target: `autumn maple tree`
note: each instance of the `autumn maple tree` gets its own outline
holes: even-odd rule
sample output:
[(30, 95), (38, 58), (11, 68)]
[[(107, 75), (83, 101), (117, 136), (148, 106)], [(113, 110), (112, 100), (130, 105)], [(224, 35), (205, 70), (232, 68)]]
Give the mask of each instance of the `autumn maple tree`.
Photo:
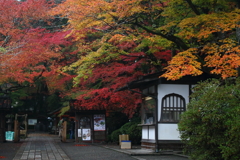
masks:
[[(139, 8), (142, 12), (141, 6), (131, 7), (133, 1), (114, 1), (110, 2), (104, 1), (66, 1), (59, 5), (51, 11), (51, 15), (61, 15), (65, 18), (69, 19), (69, 24), (65, 30), (71, 30), (70, 36), (74, 37), (78, 51), (79, 59), (70, 65), (63, 67), (61, 71), (67, 73), (73, 72), (77, 75), (74, 78), (74, 87), (70, 93), (65, 92), (65, 96), (70, 96), (76, 99), (75, 103), (77, 107), (87, 109), (96, 109), (119, 110), (131, 116), (136, 112), (137, 108), (141, 102), (141, 95), (128, 91), (116, 92), (116, 89), (122, 87), (128, 83), (144, 75), (160, 71), (167, 65), (167, 61), (171, 60), (171, 52), (168, 47), (171, 43), (154, 34), (150, 34), (141, 28), (136, 28), (131, 24), (126, 23), (126, 19), (131, 20), (132, 14), (141, 14), (142, 16), (146, 13), (140, 13)], [(166, 44), (163, 48), (160, 44), (162, 43)], [(127, 5), (129, 8), (124, 7)]]
[(50, 1), (40, 0), (37, 1), (33, 0), (22, 1), (10, 0), (2, 0), (0, 3), (0, 15), (1, 19), (0, 26), (0, 74), (1, 78), (0, 82), (3, 83), (12, 81), (16, 81), (20, 83), (27, 82), (33, 83), (36, 78), (43, 76), (51, 75), (50, 72), (54, 72), (57, 68), (54, 67), (54, 62), (62, 55), (57, 52), (61, 49), (61, 45), (66, 45), (69, 43), (64, 37), (68, 34), (65, 32), (59, 32), (50, 24), (54, 22), (54, 18), (48, 15), (47, 12), (52, 6), (54, 4)]
[[(178, 79), (186, 75), (199, 75), (205, 72), (224, 78), (238, 75), (237, 69), (239, 68), (240, 61), (238, 53), (239, 49), (239, 1), (227, 0), (218, 1), (206, 0), (164, 0), (160, 1), (132, 0), (119, 1), (93, 0), (88, 1), (78, 0), (66, 0), (56, 5), (52, 1), (34, 0), (21, 1), (9, 0), (2, 0), (1, 4), (0, 55), (1, 61), (0, 70), (1, 82), (5, 82), (10, 80), (17, 81), (21, 83), (25, 81), (32, 83), (39, 77), (43, 77), (51, 92), (60, 91), (62, 96), (68, 96), (73, 99), (84, 108), (91, 109), (101, 106), (106, 109), (112, 107), (121, 109), (131, 115), (140, 101), (138, 96), (129, 91), (115, 92), (116, 89), (125, 85), (129, 82), (147, 74), (165, 70), (163, 77), (173, 80)], [(62, 31), (62, 21), (60, 27), (56, 21), (65, 20), (66, 27)], [(68, 86), (73, 83), (74, 89)]]
[[(179, 50), (179, 52), (172, 60), (167, 68), (167, 72), (164, 76), (170, 79), (176, 79), (186, 75), (199, 75), (204, 72), (212, 74), (219, 75), (223, 78), (238, 76), (237, 70), (240, 64), (239, 53), (239, 19), (240, 13), (238, 1), (235, 2), (231, 1), (189, 1), (170, 1), (165, 14), (170, 17), (175, 29), (175, 35), (181, 38), (188, 47), (183, 50)], [(179, 15), (174, 21), (174, 17), (180, 12), (182, 16)], [(178, 2), (179, 6), (173, 7), (175, 6), (174, 2)], [(174, 27), (168, 24), (164, 28)], [(181, 6), (184, 9), (179, 10)]]
[[(26, 107), (28, 111), (30, 107), (35, 107), (35, 111), (40, 111), (46, 112), (60, 106), (59, 99), (63, 102), (63, 98), (53, 98), (61, 94), (58, 92), (64, 92), (71, 83), (73, 75), (67, 74), (62, 74), (59, 69), (69, 63), (72, 63), (73, 59), (77, 58), (73, 48), (71, 37), (65, 38), (69, 32), (61, 30), (66, 23), (66, 19), (48, 15), (48, 11), (55, 5), (53, 1), (39, 0), (29, 0), (25, 1), (9, 0), (0, 0), (0, 15), (1, 19), (0, 26), (0, 87), (1, 95), (8, 95), (11, 99), (13, 107)], [(54, 104), (54, 99), (59, 102)]]
[[(136, 52), (137, 43), (132, 40), (122, 40), (120, 43), (113, 38), (99, 48), (104, 54), (87, 53), (86, 48), (78, 48), (79, 53), (77, 55), (81, 58), (70, 65), (63, 67), (62, 71), (69, 74), (74, 73), (75, 77), (74, 78), (74, 87), (68, 91), (64, 92), (62, 96), (69, 97), (75, 100), (74, 104), (77, 109), (93, 109), (97, 110), (102, 109), (119, 111), (123, 112), (131, 117), (138, 109), (139, 105), (141, 102), (141, 95), (128, 91), (115, 92), (117, 89), (136, 79), (141, 76), (157, 71), (164, 66), (171, 56), (171, 51), (161, 51), (161, 49), (152, 47), (153, 54), (149, 55), (141, 51)], [(86, 35), (83, 40), (88, 43), (88, 51), (93, 50), (98, 44), (94, 41), (98, 41), (99, 36), (99, 32), (93, 32)], [(161, 59), (163, 63), (159, 63)], [(126, 53), (127, 50), (130, 53)]]
[[(198, 1), (192, 0), (169, 0), (155, 1), (133, 0), (120, 1), (116, 0), (111, 1), (97, 0), (86, 1), (68, 0), (58, 6), (54, 13), (69, 17), (69, 26), (79, 42), (79, 46), (82, 46), (81, 40), (88, 32), (95, 31), (100, 31), (104, 34), (98, 45), (102, 46), (111, 39), (114, 38), (120, 41), (124, 38), (132, 38), (132, 40), (142, 40), (143, 32), (146, 40), (152, 41), (147, 47), (151, 47), (155, 41), (161, 48), (167, 49), (171, 48), (173, 52), (174, 57), (166, 68), (166, 72), (163, 76), (170, 80), (178, 79), (186, 75), (199, 75), (205, 72), (212, 74), (219, 75), (224, 78), (238, 75), (236, 70), (239, 65), (238, 46), (239, 36), (237, 36), (239, 31), (239, 16), (238, 1), (234, 1), (226, 0), (222, 1), (202, 0)], [(102, 54), (100, 50), (96, 50), (86, 57), (96, 56)], [(84, 59), (79, 60), (84, 62)]]
[[(95, 64), (93, 69), (91, 75), (86, 75), (79, 80), (79, 84), (75, 85), (74, 89), (70, 89), (71, 93), (65, 95), (74, 97), (75, 101), (74, 105), (79, 109), (84, 109), (97, 110), (102, 109), (120, 111), (124, 113), (130, 117), (134, 115), (138, 111), (139, 105), (141, 102), (141, 94), (130, 91), (124, 91), (116, 92), (117, 89), (136, 79), (141, 76), (145, 75), (144, 71), (152, 70), (157, 69), (150, 65), (145, 64), (150, 59), (143, 53), (133, 53), (126, 56), (122, 56), (117, 59), (113, 59), (107, 63)], [(141, 54), (143, 59), (139, 59), (136, 63), (136, 57), (140, 57)], [(166, 55), (170, 55), (169, 51)]]
[[(62, 68), (61, 72), (74, 72), (76, 76), (74, 80), (75, 89), (79, 91), (76, 97), (81, 105), (90, 108), (101, 105), (112, 106), (116, 105), (121, 106), (122, 98), (112, 96), (119, 93), (115, 93), (112, 91), (143, 75), (165, 70), (165, 72), (162, 76), (168, 79), (175, 80), (187, 75), (199, 75), (203, 73), (213, 74), (224, 78), (233, 76), (237, 76), (237, 69), (240, 63), (238, 52), (239, 10), (237, 1), (220, 1), (202, 0), (198, 1), (190, 0), (174, 0), (170, 1), (166, 0), (158, 1), (132, 0), (121, 1), (115, 0), (111, 1), (99, 0), (81, 1), (83, 0), (67, 0), (51, 10), (51, 15), (58, 15), (68, 19), (69, 25), (64, 29), (72, 31), (68, 36), (73, 36), (79, 51), (78, 55), (79, 59), (71, 64)], [(109, 103), (117, 100), (121, 100), (117, 103)]]
[(239, 4), (238, 0), (224, 0), (220, 1), (204, 0), (163, 0), (159, 1), (135, 0), (126, 0), (122, 1), (116, 0), (109, 1), (103, 0), (73, 0), (59, 1), (57, 5), (53, 1), (37, 0), (18, 1), (14, 0), (1, 0), (0, 53), (0, 69), (1, 83), (9, 82), (28, 83), (32, 84), (39, 78), (47, 85), (50, 93), (59, 92), (61, 96), (76, 100), (77, 106), (92, 109), (101, 106), (105, 109), (118, 108), (131, 116), (141, 100), (140, 96), (131, 91), (115, 92), (117, 88), (123, 87), (128, 83), (144, 75), (161, 71), (166, 71), (162, 76), (171, 80), (175, 80), (187, 75), (199, 75), (203, 73), (212, 74), (222, 78), (237, 76), (240, 62), (239, 55), (239, 21), (240, 15)]

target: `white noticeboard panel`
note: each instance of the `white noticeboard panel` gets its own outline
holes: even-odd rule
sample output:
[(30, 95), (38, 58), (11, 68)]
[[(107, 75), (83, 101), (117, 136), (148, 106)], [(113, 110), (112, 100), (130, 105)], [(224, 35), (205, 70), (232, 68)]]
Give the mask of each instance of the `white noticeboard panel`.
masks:
[(28, 125), (35, 125), (37, 123), (37, 119), (28, 119)]
[(105, 119), (105, 115), (104, 114), (100, 114), (98, 115), (94, 115), (94, 131), (105, 131), (106, 125)]
[(88, 128), (84, 128), (86, 129), (82, 129), (82, 139), (83, 141), (87, 141), (91, 140), (91, 130)]
[(78, 129), (78, 137), (82, 137), (82, 133), (81, 135), (82, 131), (81, 133), (82, 129)]

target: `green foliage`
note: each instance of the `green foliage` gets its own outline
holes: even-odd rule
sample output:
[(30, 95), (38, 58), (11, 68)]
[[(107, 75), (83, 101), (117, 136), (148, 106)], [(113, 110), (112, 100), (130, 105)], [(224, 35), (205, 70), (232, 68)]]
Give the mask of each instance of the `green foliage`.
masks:
[(6, 52), (6, 49), (2, 47), (0, 47), (0, 52)]
[(114, 142), (118, 142), (119, 140), (119, 135), (121, 135), (121, 133), (120, 129), (116, 129), (118, 130), (113, 131), (110, 136), (111, 136), (111, 141)]
[(24, 104), (24, 102), (20, 99), (23, 99), (28, 96), (30, 95), (28, 94), (26, 89), (24, 88), (22, 89), (20, 89), (16, 91), (12, 91), (10, 94), (11, 102), (14, 107), (16, 107), (23, 106)]
[(133, 126), (132, 125), (132, 123), (130, 122), (126, 123), (120, 128), (121, 135), (122, 134), (128, 134), (128, 131), (129, 127)]
[(192, 98), (188, 106), (188, 110), (182, 115), (181, 120), (179, 124), (179, 130), (181, 133), (181, 139), (186, 145), (185, 151), (189, 153), (192, 159), (203, 160), (219, 160), (240, 159), (240, 150), (239, 145), (240, 137), (239, 133), (240, 129), (240, 102), (239, 104), (240, 96), (240, 78), (236, 79), (228, 79), (224, 81), (212, 80), (207, 81), (199, 84), (194, 88), (194, 92), (191, 97)]
[(141, 127), (138, 126), (139, 122), (140, 124), (140, 120), (141, 119), (137, 118), (131, 121), (126, 123), (118, 129), (112, 132), (111, 136), (111, 140), (114, 142), (118, 142), (119, 140), (119, 135), (126, 134), (130, 135), (129, 136), (129, 140), (131, 140), (133, 144), (136, 144), (140, 142), (141, 138)]
[(60, 104), (61, 100), (58, 94), (54, 93), (50, 95), (49, 95), (46, 100), (47, 102), (48, 108), (52, 110), (54, 110), (58, 108), (60, 107), (58, 106), (62, 106)]
[(68, 111), (70, 110), (70, 106), (67, 106), (62, 108), (61, 107), (60, 114), (58, 115), (59, 117), (63, 115)]
[[(113, 112), (111, 113), (110, 113), (106, 120), (108, 122), (106, 122), (108, 125), (108, 133), (110, 136), (112, 132), (118, 129), (123, 125), (129, 121), (129, 120), (126, 114), (119, 112)], [(111, 139), (112, 138), (108, 139), (111, 140)]]
[(140, 124), (138, 123), (136, 123), (132, 125), (127, 129), (129, 130), (127, 130), (129, 135), (129, 139), (131, 140), (133, 144), (139, 144), (141, 140), (142, 132), (141, 127), (136, 124)]

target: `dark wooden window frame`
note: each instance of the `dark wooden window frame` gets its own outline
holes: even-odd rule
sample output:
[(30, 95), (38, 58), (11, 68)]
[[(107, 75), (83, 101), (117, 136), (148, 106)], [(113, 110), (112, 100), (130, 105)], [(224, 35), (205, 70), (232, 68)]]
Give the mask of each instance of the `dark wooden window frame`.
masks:
[[(164, 123), (177, 123), (179, 122), (179, 118), (181, 114), (182, 113), (186, 111), (186, 105), (185, 98), (178, 94), (173, 93), (166, 95), (162, 98), (161, 105), (161, 117), (159, 122)], [(168, 112), (168, 116), (169, 116), (167, 120), (166, 121), (166, 117), (164, 117), (164, 113), (165, 115), (167, 110)], [(174, 115), (177, 116), (179, 117), (174, 117)], [(166, 105), (168, 104), (169, 106)]]

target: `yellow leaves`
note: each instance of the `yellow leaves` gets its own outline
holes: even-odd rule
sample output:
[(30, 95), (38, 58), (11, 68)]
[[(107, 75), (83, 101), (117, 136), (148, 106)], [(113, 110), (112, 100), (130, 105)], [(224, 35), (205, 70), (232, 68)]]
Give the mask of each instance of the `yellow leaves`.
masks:
[[(224, 56), (220, 58), (218, 57), (219, 58), (217, 63), (214, 67), (214, 68), (211, 72), (212, 74), (216, 74), (221, 75), (223, 79), (227, 78), (228, 77), (232, 77), (237, 76), (237, 70), (236, 70), (240, 65), (240, 57), (237, 55), (233, 53), (229, 55), (224, 55)], [(210, 61), (209, 61), (208, 64), (212, 62)], [(207, 65), (210, 66), (212, 65)]]
[(205, 39), (212, 35), (212, 34), (217, 32), (221, 32), (223, 33), (231, 30), (234, 28), (236, 28), (236, 25), (238, 21), (236, 18), (236, 14), (231, 12), (229, 13), (223, 12), (219, 12), (221, 13), (204, 14), (194, 17), (183, 19), (179, 25), (179, 26), (181, 30), (178, 34), (178, 35), (187, 39), (193, 38), (197, 38), (200, 42), (203, 39)]
[(58, 113), (58, 117), (62, 116), (63, 115), (68, 111), (70, 110), (70, 107), (68, 103), (68, 106), (66, 106), (62, 108), (61, 109), (59, 115)]
[[(53, 9), (50, 13), (50, 14), (55, 15), (62, 15), (63, 17), (67, 17), (69, 20), (69, 24), (68, 29), (72, 29), (72, 33), (76, 33), (74, 31), (78, 30), (87, 29), (94, 29), (103, 27), (108, 26), (112, 28), (119, 25), (115, 22), (120, 20), (123, 18), (129, 17), (137, 13), (144, 12), (146, 11), (141, 7), (142, 6), (138, 3), (142, 1), (136, 0), (115, 0), (107, 2), (108, 1), (102, 0), (87, 0), (89, 1), (81, 0), (66, 0), (66, 1), (61, 4), (60, 4)], [(79, 39), (84, 36), (83, 34), (79, 34), (76, 36), (80, 36)]]
[(123, 40), (125, 36), (124, 36), (120, 34), (116, 34), (114, 35), (110, 38), (108, 42), (115, 44), (117, 44), (114, 42), (119, 42)]
[(206, 45), (202, 50), (203, 53), (206, 54), (205, 61), (206, 62), (205, 65), (207, 67), (213, 68), (211, 71), (212, 75), (213, 74), (221, 75), (223, 79), (230, 77), (237, 76), (237, 69), (240, 65), (240, 59), (239, 55), (240, 47), (238, 46), (237, 46), (236, 42), (230, 39), (224, 39), (226, 40), (221, 40), (219, 43), (222, 45), (213, 44), (209, 45), (211, 44)]
[(123, 1), (118, 0), (114, 1), (114, 2), (116, 6), (117, 6), (116, 11), (118, 14), (119, 19), (122, 19), (124, 17), (128, 17), (135, 14), (136, 13), (144, 12), (145, 10), (138, 4), (138, 0), (129, 0)]
[(70, 25), (71, 29), (79, 30), (92, 27), (98, 25), (102, 25), (107, 22), (103, 22), (105, 21), (100, 18), (104, 17), (101, 15), (104, 14), (109, 10), (111, 10), (111, 6), (109, 6), (109, 3), (103, 0), (97, 0), (99, 1), (94, 0), (90, 0), (86, 1), (82, 0), (68, 0), (54, 8), (50, 13), (53, 15), (61, 15), (66, 17), (69, 18)]
[(169, 67), (168, 65), (165, 69), (167, 70), (165, 74), (162, 75), (162, 77), (164, 77), (168, 79), (169, 80), (175, 80), (180, 78), (186, 75), (191, 75), (196, 76), (202, 74), (201, 67), (201, 63), (197, 61), (198, 59), (199, 58), (195, 55), (197, 51), (197, 49), (193, 48), (191, 48), (187, 50), (179, 53), (175, 56), (173, 58), (169, 63)]

